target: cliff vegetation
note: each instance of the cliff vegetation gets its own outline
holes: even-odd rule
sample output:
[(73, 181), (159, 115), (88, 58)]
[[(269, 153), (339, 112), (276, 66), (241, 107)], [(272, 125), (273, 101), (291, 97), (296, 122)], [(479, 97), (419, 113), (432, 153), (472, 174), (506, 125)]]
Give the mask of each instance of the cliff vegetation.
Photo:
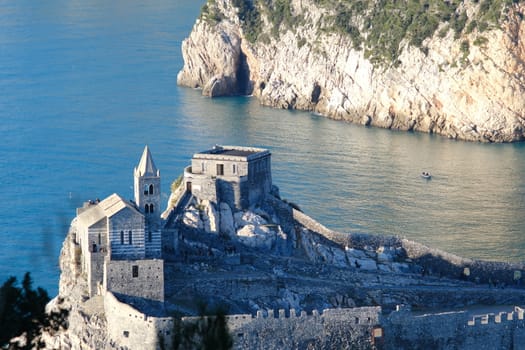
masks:
[(400, 130), (436, 133), (455, 139), (488, 142), (509, 142), (525, 140), (525, 44), (524, 3), (508, 0), (468, 0), (464, 1), (414, 0), (349, 1), (345, 0), (209, 0), (202, 10), (189, 37), (183, 41), (182, 50), (185, 63), (178, 76), (178, 84), (200, 88), (206, 96), (251, 95), (259, 99), (262, 104), (279, 108), (308, 110), (331, 118), (365, 125)]
[[(481, 33), (500, 26), (510, 5), (517, 1), (511, 0), (474, 0), (475, 7), (468, 16), (463, 1), (417, 0), (400, 1), (392, 0), (367, 1), (363, 0), (354, 1), (344, 0), (316, 0), (312, 2), (326, 13), (325, 17), (318, 23), (317, 32), (320, 37), (326, 33), (339, 33), (350, 37), (354, 50), (365, 50), (365, 56), (375, 63), (396, 63), (403, 44), (408, 43), (427, 53), (429, 48), (424, 43), (425, 39), (432, 37), (439, 28), (439, 36), (444, 37), (449, 30), (453, 31), (456, 39), (476, 31), (473, 43), (480, 46), (488, 41)], [(283, 29), (295, 31), (297, 27), (305, 23), (304, 14), (294, 13), (292, 0), (235, 0), (231, 3), (237, 10), (238, 18), (244, 33), (245, 38), (253, 44), (260, 40), (267, 43), (270, 36), (277, 39)], [(200, 18), (218, 23), (226, 18), (214, 0), (210, 0), (202, 8)], [(262, 16), (272, 24), (269, 33), (264, 33)], [(466, 40), (462, 44), (462, 51), (468, 51), (470, 41)], [(299, 38), (299, 45), (305, 45), (305, 40)]]

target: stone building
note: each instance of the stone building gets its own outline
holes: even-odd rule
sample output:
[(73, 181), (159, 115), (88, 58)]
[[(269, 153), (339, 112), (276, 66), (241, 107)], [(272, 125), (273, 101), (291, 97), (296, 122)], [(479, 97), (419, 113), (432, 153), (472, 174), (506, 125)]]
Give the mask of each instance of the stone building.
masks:
[(92, 296), (106, 290), (127, 295), (162, 301), (164, 297), (164, 287), (163, 260), (161, 260), (161, 229), (162, 223), (160, 217), (160, 173), (154, 163), (148, 147), (146, 146), (138, 165), (134, 170), (134, 202), (125, 200), (117, 194), (113, 194), (101, 201), (99, 200), (86, 202), (82, 208), (77, 209), (75, 242), (79, 245), (82, 270), (87, 278), (89, 295)]
[(208, 200), (215, 203), (224, 202), (229, 204), (232, 209), (246, 209), (260, 202), (272, 189), (271, 166), (271, 154), (268, 150), (260, 148), (233, 146), (216, 146), (209, 150), (194, 154), (190, 166), (186, 167), (184, 173), (184, 182), (187, 190), (195, 197), (200, 200)]

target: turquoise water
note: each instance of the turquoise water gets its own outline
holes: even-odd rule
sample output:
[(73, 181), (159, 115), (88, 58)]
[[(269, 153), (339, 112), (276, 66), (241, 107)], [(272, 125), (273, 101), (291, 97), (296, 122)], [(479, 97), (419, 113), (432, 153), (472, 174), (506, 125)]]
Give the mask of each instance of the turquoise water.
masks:
[[(307, 113), (277, 110), (261, 107), (256, 100), (248, 98), (203, 99), (199, 91), (176, 86), (176, 75), (182, 66), (180, 43), (189, 33), (202, 3), (187, 0), (117, 1), (0, 1), (0, 184), (3, 196), (0, 202), (0, 281), (11, 275), (21, 276), (27, 269), (33, 272), (35, 283), (55, 294), (58, 280), (58, 257), (62, 241), (77, 207), (86, 199), (103, 198), (114, 192), (132, 198), (132, 173), (145, 144), (149, 145), (163, 177), (163, 199), (167, 200), (170, 182), (179, 175), (194, 153), (217, 143), (262, 146), (271, 149), (273, 156), (274, 183), (280, 187), (282, 197), (298, 203), (304, 211), (331, 228), (343, 231), (400, 235), (468, 257), (498, 260), (522, 261), (525, 225), (525, 144), (491, 145), (457, 142), (430, 135), (387, 131), (337, 122)], [(429, 182), (418, 175), (424, 169), (434, 176)]]

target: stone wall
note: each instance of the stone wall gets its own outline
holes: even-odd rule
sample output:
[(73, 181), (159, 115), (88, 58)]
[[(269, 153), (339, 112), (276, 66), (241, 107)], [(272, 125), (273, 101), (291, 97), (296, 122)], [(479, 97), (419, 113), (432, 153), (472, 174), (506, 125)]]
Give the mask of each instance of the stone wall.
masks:
[(90, 296), (94, 296), (94, 295), (98, 294), (98, 287), (102, 285), (103, 280), (104, 262), (105, 258), (105, 254), (100, 252), (92, 252), (94, 253), (89, 252), (88, 255), (90, 258), (90, 263), (88, 267), (87, 273), (88, 285), (88, 292)]
[(512, 312), (501, 312), (496, 314), (492, 313), (469, 318), (467, 312), (448, 312), (433, 314), (415, 315), (406, 311), (395, 311), (383, 320), (382, 325), (385, 330), (384, 344), (386, 349), (412, 349), (416, 348), (449, 349), (483, 349), (525, 349), (525, 344), (518, 341), (525, 335), (525, 325), (523, 317), (523, 309), (517, 308)]
[(245, 156), (209, 153), (198, 153), (193, 156), (191, 167), (186, 168), (184, 174), (185, 187), (189, 188), (188, 183), (191, 183), (191, 190), (193, 195), (200, 200), (208, 200), (215, 203), (224, 202), (234, 209), (245, 209), (253, 205), (261, 203), (266, 194), (270, 193), (272, 187), (271, 168), (271, 154), (265, 150), (246, 148), (247, 152), (255, 153)]
[[(406, 254), (414, 263), (425, 269), (426, 273), (437, 276), (448, 276), (456, 279), (460, 278), (474, 282), (492, 284), (496, 286), (511, 285), (520, 285), (525, 283), (525, 266), (521, 263), (513, 263), (482, 261), (464, 258), (405, 239), (395, 236), (342, 233), (328, 229), (307, 215), (293, 208), (293, 218), (301, 225), (309, 230), (322, 236), (337, 244), (342, 248), (366, 249), (376, 251), (381, 247), (402, 248)], [(463, 275), (466, 267), (469, 275)]]
[(168, 317), (152, 317), (138, 311), (129, 305), (121, 302), (110, 292), (106, 292), (104, 296), (104, 306), (107, 322), (107, 329), (110, 342), (117, 345), (119, 349), (126, 348), (130, 350), (154, 350), (161, 349), (160, 345), (160, 341), (165, 341), (165, 348), (170, 348), (170, 341), (173, 329), (173, 319)]
[[(109, 241), (110, 245), (111, 259), (139, 259), (145, 257), (145, 221), (143, 216), (139, 213), (129, 208), (124, 208), (109, 219)], [(129, 234), (131, 231), (131, 245), (129, 241)], [(121, 236), (123, 233), (123, 242)]]
[(200, 200), (208, 200), (211, 202), (217, 203), (217, 191), (215, 181), (215, 179), (209, 176), (201, 174), (193, 174), (193, 167), (186, 167), (184, 173), (184, 185), (188, 190), (191, 189), (191, 193)]
[(161, 230), (159, 229), (153, 229), (147, 228), (145, 235), (145, 258), (161, 258), (161, 247), (162, 243)]
[[(260, 310), (255, 317), (249, 314), (230, 315), (226, 317), (229, 329), (234, 341), (234, 349), (271, 349), (346, 348), (349, 344), (360, 349), (371, 348), (372, 330), (378, 326), (381, 307), (363, 307), (348, 309), (332, 309), (324, 310), (321, 315), (316, 309), (310, 315), (305, 312), (296, 313), (294, 309), (288, 310)], [(183, 322), (193, 322), (199, 318), (193, 317), (184, 317)]]
[[(207, 154), (199, 154), (199, 158), (195, 158), (197, 155), (192, 159), (192, 169), (195, 174), (204, 174), (208, 176), (240, 177), (248, 175), (248, 163), (244, 157), (237, 157), (213, 155), (211, 159), (207, 157)], [(223, 164), (222, 170), (222, 174), (218, 174), (217, 170), (217, 165)]]
[(105, 290), (126, 295), (160, 301), (164, 301), (164, 264), (163, 260), (157, 259), (145, 259), (143, 260), (106, 260), (104, 267), (104, 273), (106, 277), (104, 284)]
[(242, 193), (248, 197), (248, 206), (259, 204), (263, 200), (266, 195), (270, 193), (272, 187), (271, 166), (271, 159), (269, 153), (267, 156), (250, 161), (249, 166), (247, 184), (247, 192)]
[(217, 190), (218, 200), (221, 202), (227, 203), (232, 209), (238, 208), (237, 209), (247, 208), (249, 203), (248, 198), (248, 193), (242, 190), (247, 188), (243, 185), (246, 183), (246, 177), (221, 177), (216, 177), (215, 181)]

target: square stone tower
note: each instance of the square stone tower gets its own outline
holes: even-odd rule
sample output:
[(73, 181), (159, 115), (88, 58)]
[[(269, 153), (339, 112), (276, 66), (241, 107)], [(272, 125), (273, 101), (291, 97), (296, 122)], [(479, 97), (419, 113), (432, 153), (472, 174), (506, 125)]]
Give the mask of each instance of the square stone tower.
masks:
[(200, 200), (209, 200), (216, 203), (223, 202), (228, 203), (232, 209), (246, 209), (262, 201), (266, 194), (270, 193), (272, 187), (271, 168), (271, 154), (267, 149), (249, 147), (233, 146), (216, 146), (209, 150), (194, 154), (191, 165), (185, 169), (184, 180), (187, 190)]

